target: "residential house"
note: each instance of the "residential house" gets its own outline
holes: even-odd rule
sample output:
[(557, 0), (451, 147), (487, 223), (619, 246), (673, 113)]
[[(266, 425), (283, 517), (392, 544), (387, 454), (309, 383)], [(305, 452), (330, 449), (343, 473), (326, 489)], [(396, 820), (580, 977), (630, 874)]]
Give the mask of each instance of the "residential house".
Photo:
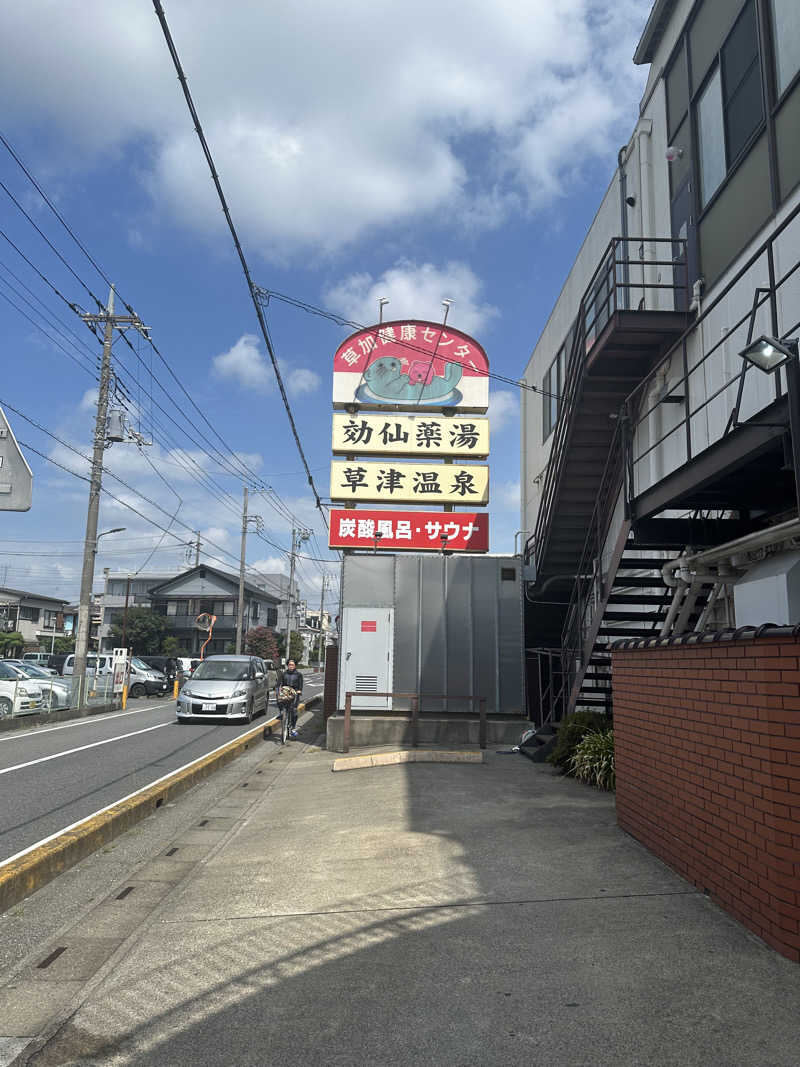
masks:
[(0, 588), (0, 625), (7, 632), (19, 631), (23, 636), (26, 649), (48, 651), (55, 638), (65, 636), (64, 625), (64, 611), (68, 601), (12, 588)]
[[(201, 564), (152, 586), (148, 592), (153, 610), (166, 618), (170, 632), (190, 654), (198, 654), (209, 636), (207, 632), (198, 628), (196, 624), (197, 617), (203, 615), (216, 615), (212, 636), (204, 654), (224, 653), (235, 640), (236, 632), (239, 585), (238, 575)], [(278, 598), (247, 581), (245, 587), (243, 632), (259, 626), (276, 628), (278, 620)]]

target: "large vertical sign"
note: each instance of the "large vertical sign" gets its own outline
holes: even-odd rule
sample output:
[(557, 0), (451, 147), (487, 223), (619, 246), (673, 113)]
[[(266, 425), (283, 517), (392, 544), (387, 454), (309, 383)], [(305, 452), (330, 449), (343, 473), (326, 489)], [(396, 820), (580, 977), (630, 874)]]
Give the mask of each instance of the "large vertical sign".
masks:
[(0, 511), (27, 511), (32, 507), (32, 472), (25, 459), (5, 415), (4, 411), (0, 407)]
[(476, 340), (458, 330), (439, 324), (417, 320), (389, 322), (363, 329), (347, 338), (335, 352), (333, 399), (335, 409), (355, 404), (367, 408), (388, 408), (396, 410), (431, 409), (456, 409), (460, 412), (486, 412), (488, 405), (488, 358)]
[[(473, 552), (488, 551), (488, 515), (470, 510), (488, 504), (489, 470), (485, 464), (468, 462), (489, 457), (489, 419), (477, 417), (488, 409), (488, 360), (482, 347), (472, 337), (446, 325), (413, 319), (381, 323), (357, 331), (340, 344), (334, 356), (333, 395), (334, 409), (332, 451), (336, 457), (331, 466), (330, 499), (348, 504), (347, 509), (333, 511), (329, 539), (331, 548), (404, 549)], [(443, 508), (442, 512), (355, 510), (362, 503), (392, 509), (398, 504)]]

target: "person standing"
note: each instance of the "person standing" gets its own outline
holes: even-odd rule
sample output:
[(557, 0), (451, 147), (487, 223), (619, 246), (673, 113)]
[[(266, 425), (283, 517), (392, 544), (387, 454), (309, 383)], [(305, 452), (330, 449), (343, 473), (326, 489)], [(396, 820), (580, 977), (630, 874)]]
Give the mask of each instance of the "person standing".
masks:
[[(278, 703), (289, 717), (290, 736), (297, 739), (297, 709), (303, 689), (303, 676), (297, 669), (294, 659), (289, 659), (285, 669), (279, 677), (276, 692)], [(287, 688), (294, 691), (293, 696), (287, 700), (283, 692)]]

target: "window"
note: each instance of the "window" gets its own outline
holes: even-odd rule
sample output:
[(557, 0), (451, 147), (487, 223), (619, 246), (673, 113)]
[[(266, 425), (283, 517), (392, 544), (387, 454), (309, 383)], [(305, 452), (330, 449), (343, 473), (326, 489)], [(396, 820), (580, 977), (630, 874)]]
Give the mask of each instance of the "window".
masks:
[(762, 123), (764, 116), (755, 3), (751, 0), (745, 7), (722, 47), (717, 65), (697, 101), (698, 134), (700, 154), (700, 179), (701, 205), (705, 206), (722, 183), (728, 172), (737, 161)]
[(796, 0), (771, 0), (773, 32), (776, 70), (776, 82), (778, 95), (782, 94), (800, 69), (800, 6)]
[(168, 601), (167, 603), (166, 612), (167, 616), (176, 616), (178, 613), (177, 609), (178, 607), (178, 601)]
[(18, 620), (23, 621), (28, 621), (38, 623), (40, 618), (40, 609), (31, 607), (20, 606), (18, 612)]
[(233, 616), (236, 612), (236, 601), (231, 599), (224, 602), (223, 609), (223, 614), (229, 616)]
[(699, 148), (701, 201), (704, 206), (722, 182), (726, 174), (725, 149), (720, 72), (718, 67), (702, 94), (697, 106)]
[(559, 398), (562, 391), (564, 360), (564, 349), (563, 346), (544, 376), (542, 387), (543, 417), (543, 441), (547, 441), (555, 426), (558, 418)]

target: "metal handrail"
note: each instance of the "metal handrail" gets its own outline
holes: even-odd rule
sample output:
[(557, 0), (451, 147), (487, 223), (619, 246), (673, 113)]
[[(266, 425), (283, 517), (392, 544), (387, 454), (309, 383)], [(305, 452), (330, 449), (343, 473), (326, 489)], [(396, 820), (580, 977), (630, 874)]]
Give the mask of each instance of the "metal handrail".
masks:
[[(368, 692), (346, 691), (345, 696), (343, 752), (349, 752), (352, 711), (352, 700), (353, 696), (367, 697), (409, 699), (411, 703), (410, 716), (412, 739), (412, 747), (418, 747), (418, 731), (420, 694), (407, 692)], [(472, 707), (477, 699), (479, 706), (479, 747), (484, 750), (487, 745), (486, 699), (472, 696), (462, 696), (450, 694), (426, 694), (424, 698), (434, 700), (469, 700)]]
[[(557, 490), (563, 470), (574, 408), (584, 380), (589, 356), (600, 333), (616, 311), (629, 307), (631, 291), (657, 289), (684, 290), (688, 296), (688, 280), (682, 284), (651, 282), (644, 278), (631, 280), (626, 271), (624, 279), (619, 277), (619, 267), (633, 265), (640, 266), (643, 272), (646, 267), (669, 265), (673, 267), (686, 262), (686, 239), (662, 238), (626, 238), (614, 237), (608, 244), (591, 278), (580, 302), (575, 331), (565, 370), (566, 386), (559, 398), (559, 408), (543, 485), (534, 533), (526, 544), (526, 555), (533, 555), (538, 573), (547, 548)], [(644, 259), (645, 245), (664, 245), (681, 248), (679, 256), (672, 260)], [(642, 255), (632, 259), (626, 250), (633, 244), (637, 243)], [(621, 248), (627, 252), (624, 259), (618, 254)]]
[[(692, 409), (689, 394), (689, 379), (699, 371), (703, 371), (706, 363), (725, 343), (727, 339), (749, 320), (753, 322), (759, 309), (769, 302), (771, 328), (774, 333), (788, 333), (800, 328), (800, 322), (781, 332), (778, 325), (777, 293), (800, 269), (800, 259), (777, 280), (775, 276), (775, 261), (774, 250), (776, 242), (800, 214), (799, 203), (769, 237), (764, 240), (701, 313), (673, 344), (650, 372), (627, 398), (628, 409), (636, 413), (634, 428), (638, 428), (669, 396), (680, 397), (684, 407), (683, 417), (676, 425), (671, 427), (631, 462), (635, 466), (682, 428), (686, 434), (687, 462), (693, 457), (691, 426), (693, 419), (729, 388), (739, 386), (740, 375), (736, 375)], [(769, 284), (759, 286), (752, 305), (703, 355), (692, 367), (688, 367), (687, 342), (728, 295), (766, 254)], [(665, 370), (679, 351), (682, 351), (682, 373), (673, 385), (653, 404), (642, 411), (644, 399), (655, 378)], [(778, 372), (776, 376), (776, 400), (782, 393)]]

